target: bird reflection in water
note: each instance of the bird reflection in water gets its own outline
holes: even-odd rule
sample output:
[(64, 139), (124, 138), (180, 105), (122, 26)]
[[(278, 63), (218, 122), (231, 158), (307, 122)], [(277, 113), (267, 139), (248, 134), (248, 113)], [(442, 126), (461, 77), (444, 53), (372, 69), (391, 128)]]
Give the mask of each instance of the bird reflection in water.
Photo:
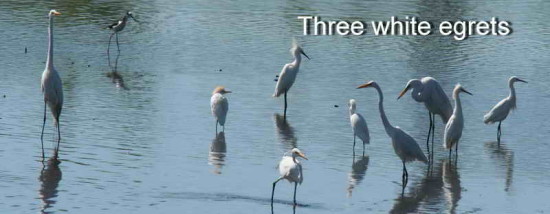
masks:
[(278, 133), (279, 139), (284, 145), (283, 146), (285, 151), (290, 150), (294, 148), (297, 148), (297, 139), (295, 136), (293, 127), (289, 125), (288, 120), (285, 120), (284, 116), (281, 115), (276, 113), (275, 115), (274, 113), (274, 118), (276, 125)]
[(455, 213), (455, 210), (461, 197), (461, 193), (460, 178), (456, 166), (452, 165), (452, 162), (448, 160), (443, 160), (436, 166), (434, 165), (433, 172), (429, 173), (422, 179), (409, 188), (409, 193), (405, 195), (403, 190), (395, 202), (395, 203), (390, 213), (414, 213), (431, 212), (440, 213), (444, 212)]
[(225, 135), (223, 131), (219, 132), (213, 140), (211, 144), (208, 160), (209, 164), (210, 165), (214, 166), (214, 168), (213, 172), (216, 174), (221, 174), (221, 169), (225, 164), (224, 165), (226, 154), (226, 146)]
[(348, 193), (348, 197), (352, 197), (352, 192), (355, 187), (358, 186), (363, 179), (366, 173), (366, 171), (368, 167), (369, 161), (369, 157), (367, 156), (363, 156), (363, 157), (355, 162), (355, 159), (352, 166), (352, 170), (349, 174), (349, 184), (347, 189)]
[(62, 178), (62, 173), (59, 167), (60, 162), (57, 158), (51, 157), (46, 163), (42, 162), (43, 166), (41, 173), (39, 177), (39, 181), (41, 182), (41, 186), (39, 190), (39, 197), (42, 202), (41, 213), (52, 213), (45, 210), (51, 208), (54, 203), (55, 205), (55, 200), (54, 200), (57, 196), (58, 191), (57, 189), (60, 182)]
[(506, 172), (505, 173), (505, 191), (508, 192), (512, 183), (513, 178), (514, 158), (514, 152), (510, 150), (505, 146), (503, 142), (493, 141), (495, 142), (489, 142), (485, 144), (485, 148), (490, 152), (490, 158), (496, 161), (496, 163), (500, 168), (504, 168)]

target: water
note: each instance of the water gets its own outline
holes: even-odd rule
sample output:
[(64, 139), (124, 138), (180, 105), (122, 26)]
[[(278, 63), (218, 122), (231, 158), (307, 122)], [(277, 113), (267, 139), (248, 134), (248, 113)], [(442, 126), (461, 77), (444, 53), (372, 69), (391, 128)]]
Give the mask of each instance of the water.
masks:
[[(303, 161), (305, 182), (298, 189), (298, 208), (291, 207), (293, 186), (284, 181), (279, 184), (275, 196), (274, 213), (442, 212), (473, 213), (540, 213), (550, 211), (546, 198), (550, 197), (548, 125), (550, 99), (547, 70), (550, 65), (548, 23), (545, 19), (550, 3), (542, 1), (455, 1), (436, 3), (421, 0), (387, 1), (286, 1), (267, 2), (245, 1), (129, 1), (105, 2), (72, 0), (51, 2), (7, 1), (0, 2), (0, 34), (2, 38), (0, 96), (0, 209), (7, 213), (172, 213), (270, 213), (271, 184), (278, 176), (275, 166), (285, 151), (296, 145), (309, 156), (309, 161)], [(356, 85), (375, 79), (384, 91), (386, 112), (391, 122), (409, 132), (423, 148), (429, 122), (425, 107), (407, 96), (399, 101), (395, 99), (408, 79), (430, 75), (439, 80), (448, 95), (458, 81), (475, 95), (462, 97), (466, 126), (460, 143), (458, 167), (451, 166), (441, 145), (444, 125), (436, 119), (436, 153), (433, 173), (428, 174), (426, 165), (417, 162), (409, 165), (409, 184), (401, 196), (401, 166), (381, 125), (377, 107), (378, 97), (373, 89), (355, 90)], [(388, 20), (390, 16), (414, 16), (433, 21), (464, 19), (488, 20), (493, 16), (513, 22), (514, 34), (503, 37), (472, 37), (462, 42), (436, 35), (425, 37), (325, 36), (300, 36), (302, 26), (296, 15), (319, 15), (326, 19)], [(39, 82), (43, 70), (47, 45), (47, 13), (52, 7), (63, 13), (55, 22), (55, 64), (64, 82), (65, 103), (61, 119), (62, 140), (59, 166), (53, 161), (41, 162), (40, 137), (43, 105)], [(273, 80), (283, 65), (291, 60), (288, 50), (292, 36), (297, 37), (312, 60), (304, 60), (296, 82), (289, 95), (288, 121), (280, 120), (284, 100), (271, 98), (275, 84)], [(517, 83), (518, 108), (503, 124), (502, 145), (496, 146), (496, 126), (482, 124), (482, 115), (508, 94), (507, 77), (516, 75), (528, 80), (528, 84)], [(131, 22), (120, 36), (121, 52), (118, 68), (126, 90), (109, 77), (106, 51), (109, 31), (103, 28), (122, 15), (126, 9), (133, 10), (140, 23)], [(354, 97), (369, 125), (372, 140), (363, 159), (360, 145), (356, 149), (358, 156), (353, 160), (351, 148), (353, 139), (349, 125), (347, 100)], [(217, 136), (209, 108), (210, 93), (216, 85), (225, 85), (234, 92), (228, 95), (230, 110), (225, 134)], [(56, 133), (49, 118), (45, 137), (46, 155), (51, 156)]]

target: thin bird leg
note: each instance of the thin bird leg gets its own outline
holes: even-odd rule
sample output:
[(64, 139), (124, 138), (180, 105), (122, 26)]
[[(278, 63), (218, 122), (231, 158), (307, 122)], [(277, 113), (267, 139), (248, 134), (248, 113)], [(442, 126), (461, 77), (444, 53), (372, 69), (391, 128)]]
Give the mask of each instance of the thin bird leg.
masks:
[(46, 102), (44, 102), (44, 117), (42, 130), (41, 135), (42, 152), (42, 157), (44, 161), (45, 156), (44, 153), (43, 138), (44, 131), (46, 120)]
[(296, 200), (296, 192), (298, 183), (296, 182), (295, 181), (294, 195), (294, 206), (296, 206), (297, 205)]
[(449, 158), (448, 156), (450, 162), (451, 158), (452, 148), (449, 148)]
[(365, 143), (363, 141), (363, 158), (365, 155)]
[(284, 119), (286, 122), (286, 118), (287, 104), (287, 91), (285, 91), (284, 96)]
[(110, 58), (110, 46), (112, 38), (115, 33), (114, 31), (110, 36), (109, 38), (108, 49), (107, 48), (108, 62), (109, 66), (111, 69), (111, 70), (113, 69), (111, 65)]
[(434, 153), (435, 155), (434, 146), (435, 130), (435, 114), (432, 114), (432, 128), (431, 135), (432, 133), (431, 141), (432, 139), (431, 149), (432, 153), (431, 156), (432, 162), (433, 164)]
[(116, 38), (117, 48), (118, 52), (115, 62), (114, 72), (116, 72), (117, 71), (118, 61), (120, 55), (120, 51), (118, 39), (118, 34), (117, 32), (115, 36)]
[(353, 149), (353, 155), (355, 158), (355, 150), (356, 140), (356, 136), (354, 132), (354, 136)]
[(428, 150), (428, 158), (430, 155), (430, 135), (432, 132), (432, 124), (433, 126), (432, 117), (432, 112), (431, 114), (428, 110), (428, 115), (430, 119), (430, 128), (428, 130), (428, 139), (426, 139), (426, 147)]
[(218, 121), (217, 119), (215, 125), (216, 123), (215, 127), (216, 125), (216, 136), (218, 132), (217, 130), (218, 126)]
[(498, 126), (497, 133), (497, 137), (498, 147), (500, 144), (501, 130), (501, 123), (500, 121)]
[(275, 181), (273, 183), (272, 191), (271, 202), (272, 207), (273, 205), (274, 193), (277, 182), (278, 182), (283, 178), (281, 177), (279, 178)]
[(458, 142), (456, 142), (455, 149), (455, 166), (457, 164), (458, 158)]

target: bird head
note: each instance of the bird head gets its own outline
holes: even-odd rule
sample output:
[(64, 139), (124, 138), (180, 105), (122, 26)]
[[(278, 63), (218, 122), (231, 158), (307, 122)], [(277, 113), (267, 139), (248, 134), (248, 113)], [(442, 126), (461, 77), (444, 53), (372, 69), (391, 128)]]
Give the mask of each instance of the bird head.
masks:
[(399, 99), (404, 95), (405, 95), (407, 91), (411, 88), (417, 88), (421, 86), (422, 85), (420, 80), (418, 79), (412, 79), (410, 80), (409, 80), (405, 87), (400, 93), (397, 99)]
[(292, 46), (290, 50), (290, 53), (295, 56), (299, 56), (300, 54), (304, 55), (307, 59), (310, 59), (303, 50), (298, 44), (296, 40), (294, 39), (293, 38)]
[(134, 17), (132, 12), (131, 11), (127, 11), (126, 16), (127, 16), (131, 18), (135, 21), (137, 22), (139, 21), (134, 18), (136, 17)]
[(308, 159), (305, 155), (305, 154), (301, 152), (298, 148), (294, 148), (291, 150), (292, 156), (293, 158), (298, 157), (304, 158), (305, 160), (309, 160)]
[(214, 94), (219, 93), (223, 95), (224, 94), (229, 93), (233, 93), (230, 91), (225, 89), (225, 87), (221, 86), (217, 86), (214, 90), (212, 94)]
[(453, 92), (453, 99), (457, 99), (456, 98), (460, 92), (462, 92), (466, 93), (470, 95), (474, 95), (473, 94), (466, 90), (465, 90), (461, 84), (457, 84), (454, 89)]
[(516, 82), (520, 82), (527, 83), (527, 81), (521, 79), (515, 76), (511, 76), (513, 77), (510, 77), (509, 82), (511, 83)]
[(50, 9), (49, 16), (50, 17), (57, 16), (61, 15), (61, 13), (56, 11), (57, 10), (53, 9), (51, 11)]
[(356, 108), (356, 100), (354, 99), (350, 99), (349, 102), (349, 107), (351, 112), (354, 112)]

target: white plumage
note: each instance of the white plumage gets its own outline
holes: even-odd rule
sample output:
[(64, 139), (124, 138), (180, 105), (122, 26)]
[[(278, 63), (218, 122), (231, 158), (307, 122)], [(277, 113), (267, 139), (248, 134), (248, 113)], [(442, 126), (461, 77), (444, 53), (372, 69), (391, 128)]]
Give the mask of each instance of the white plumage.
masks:
[(356, 102), (354, 99), (350, 99), (349, 104), (350, 122), (354, 135), (354, 145), (353, 149), (355, 146), (355, 140), (356, 136), (360, 138), (362, 140), (363, 144), (363, 155), (364, 153), (364, 145), (370, 143), (370, 139), (368, 127), (366, 121), (361, 114), (357, 113), (356, 110)]
[(225, 126), (226, 118), (228, 110), (228, 101), (224, 94), (232, 92), (227, 90), (222, 86), (218, 86), (213, 91), (210, 103), (211, 105), (211, 111), (216, 121), (216, 130), (217, 128), (217, 124), (219, 124), (224, 128)]
[[(48, 53), (47, 58), (46, 67), (42, 75), (41, 82), (41, 89), (43, 94), (44, 100), (44, 118), (42, 130), (41, 139), (43, 141), (43, 136), (46, 119), (46, 105), (49, 107), (53, 116), (55, 125), (57, 126), (58, 134), (58, 144), (55, 150), (56, 158), (58, 153), (60, 141), (59, 118), (62, 110), (63, 102), (63, 96), (62, 81), (58, 73), (54, 67), (53, 62), (53, 22), (54, 16), (60, 15), (62, 14), (52, 9), (49, 13), (49, 40)], [(44, 158), (43, 143), (42, 141), (42, 154)]]
[(510, 90), (509, 96), (505, 98), (495, 105), (484, 117), (484, 124), (490, 124), (498, 122), (499, 124), (497, 130), (497, 136), (498, 142), (500, 142), (501, 128), (501, 122), (506, 119), (510, 111), (516, 108), (516, 95), (514, 85), (515, 82), (522, 82), (527, 83), (527, 82), (514, 76), (510, 77), (508, 82)]
[(296, 204), (296, 193), (297, 185), (303, 183), (303, 174), (302, 167), (301, 163), (297, 159), (297, 157), (301, 157), (307, 160), (306, 156), (297, 148), (293, 148), (292, 150), (286, 153), (278, 164), (278, 168), (280, 176), (273, 184), (272, 195), (271, 201), (273, 204), (273, 200), (276, 183), (283, 179), (289, 180), (288, 181), (295, 184), (294, 195), (294, 204)]
[(274, 97), (278, 97), (283, 94), (285, 95), (284, 98), (285, 100), (284, 115), (286, 118), (287, 100), (286, 95), (294, 83), (300, 67), (301, 61), (301, 53), (309, 59), (309, 58), (305, 53), (301, 47), (294, 40), (292, 47), (290, 51), (294, 58), (293, 62), (285, 64), (279, 75), (273, 96)]
[(402, 160), (403, 166), (403, 181), (404, 187), (408, 180), (408, 174), (406, 168), (405, 163), (417, 160), (426, 163), (428, 161), (426, 157), (414, 139), (408, 134), (396, 126), (397, 127), (392, 126), (386, 116), (383, 105), (383, 94), (380, 88), (376, 82), (372, 81), (367, 83), (359, 86), (358, 88), (372, 87), (376, 89), (379, 95), (379, 109), (382, 121), (384, 125), (385, 130), (388, 135), (392, 140), (392, 144), (395, 152), (398, 157)]
[(467, 91), (458, 83), (453, 90), (453, 98), (455, 101), (455, 105), (453, 113), (445, 127), (444, 138), (444, 143), (443, 145), (445, 149), (449, 149), (449, 159), (452, 151), (452, 146), (456, 146), (456, 152), (458, 147), (458, 142), (461, 137), (464, 125), (464, 120), (463, 116), (461, 103), (459, 95), (460, 92), (464, 92), (471, 95), (471, 93)]

